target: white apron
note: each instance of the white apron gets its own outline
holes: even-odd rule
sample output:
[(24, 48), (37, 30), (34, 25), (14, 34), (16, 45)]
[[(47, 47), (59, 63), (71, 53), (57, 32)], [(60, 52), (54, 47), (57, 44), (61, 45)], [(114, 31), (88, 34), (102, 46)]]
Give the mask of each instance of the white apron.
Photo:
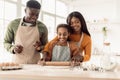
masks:
[(33, 64), (37, 63), (37, 62), (40, 58), (40, 54), (36, 51), (33, 45), (36, 41), (39, 41), (40, 37), (37, 25), (33, 27), (27, 26), (21, 26), (21, 24), (23, 20), (21, 19), (18, 29), (16, 33), (15, 41), (15, 45), (22, 45), (23, 46), (23, 50), (22, 53), (19, 54), (19, 53), (14, 54), (13, 57), (13, 61), (20, 64)]
[[(77, 41), (76, 44), (80, 49), (81, 45), (84, 35), (83, 32), (81, 38), (78, 43)], [(81, 50), (80, 50), (80, 54), (84, 55), (84, 52), (83, 54)]]
[(69, 47), (69, 43), (67, 41), (67, 46), (63, 46), (55, 45), (54, 49), (53, 47), (52, 57), (52, 61), (70, 61), (71, 57), (70, 48)]
[(82, 32), (81, 40), (80, 38), (79, 42), (76, 42), (76, 45), (80, 48), (84, 35)]

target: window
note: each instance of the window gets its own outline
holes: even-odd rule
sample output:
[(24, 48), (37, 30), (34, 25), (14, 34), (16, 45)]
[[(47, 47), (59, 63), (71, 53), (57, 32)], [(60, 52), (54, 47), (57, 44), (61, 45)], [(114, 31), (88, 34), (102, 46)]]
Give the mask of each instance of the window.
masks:
[(24, 17), (25, 15), (25, 6), (22, 6), (22, 16), (20, 17)]
[[(5, 2), (5, 10), (4, 8), (5, 12), (4, 15), (5, 13), (5, 19), (10, 20), (14, 19), (15, 18), (16, 18), (17, 13), (16, 15), (17, 11), (16, 4), (11, 3), (7, 2)], [(11, 10), (12, 10), (12, 11), (11, 12)]]
[[(3, 41), (3, 20), (0, 20), (0, 27), (1, 25), (0, 36), (1, 36), (0, 39), (0, 43), (4, 42)], [(0, 46), (1, 46), (1, 45), (0, 44)]]
[(25, 3), (29, 0), (22, 0), (22, 4), (25, 5), (27, 4)]
[(55, 0), (42, 0), (42, 10), (46, 12), (55, 14)]
[(67, 9), (68, 9), (65, 3), (62, 2), (58, 0), (56, 2), (56, 15), (63, 16), (61, 17), (66, 17), (67, 15)]
[(0, 0), (0, 19), (3, 19), (4, 15), (4, 7), (3, 9), (4, 5), (4, 1), (2, 0)]
[(50, 40), (55, 36), (54, 33), (55, 32), (54, 29), (55, 23), (54, 25), (55, 21), (55, 18), (52, 16), (45, 14), (43, 16), (43, 21), (45, 25), (47, 25), (49, 35), (48, 33), (49, 36), (48, 37), (49, 41)]
[(58, 17), (56, 17), (56, 27), (58, 24), (65, 23), (66, 23), (66, 19)]
[(13, 0), (11, 1), (17, 2), (17, 0)]

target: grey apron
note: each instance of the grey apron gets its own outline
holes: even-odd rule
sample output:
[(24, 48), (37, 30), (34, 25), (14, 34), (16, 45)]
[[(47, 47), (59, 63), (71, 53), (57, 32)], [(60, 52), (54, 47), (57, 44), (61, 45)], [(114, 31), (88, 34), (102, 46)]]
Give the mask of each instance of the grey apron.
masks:
[(70, 61), (71, 57), (70, 48), (69, 47), (69, 43), (67, 41), (67, 46), (63, 46), (55, 45), (54, 49), (53, 47), (52, 57), (52, 61)]

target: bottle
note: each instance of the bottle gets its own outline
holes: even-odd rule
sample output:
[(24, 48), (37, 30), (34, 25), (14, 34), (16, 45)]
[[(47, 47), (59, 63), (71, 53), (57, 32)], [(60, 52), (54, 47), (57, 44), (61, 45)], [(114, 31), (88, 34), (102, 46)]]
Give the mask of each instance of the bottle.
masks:
[(101, 58), (100, 63), (101, 67), (105, 69), (109, 66), (111, 65), (111, 55), (110, 42), (104, 42), (103, 45), (103, 49)]

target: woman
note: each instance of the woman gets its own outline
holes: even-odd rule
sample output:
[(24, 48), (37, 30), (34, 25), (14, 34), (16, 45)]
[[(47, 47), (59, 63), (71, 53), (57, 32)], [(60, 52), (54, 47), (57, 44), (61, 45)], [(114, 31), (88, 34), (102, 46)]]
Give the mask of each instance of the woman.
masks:
[(69, 37), (70, 40), (76, 42), (76, 43), (78, 46), (81, 52), (81, 53), (84, 57), (83, 61), (89, 61), (91, 56), (91, 44), (92, 46), (91, 41), (92, 43), (91, 38), (89, 31), (88, 31), (86, 23), (84, 18), (80, 12), (75, 11), (71, 13), (70, 13), (67, 18), (67, 24), (69, 24), (72, 28), (73, 30), (70, 36)]

